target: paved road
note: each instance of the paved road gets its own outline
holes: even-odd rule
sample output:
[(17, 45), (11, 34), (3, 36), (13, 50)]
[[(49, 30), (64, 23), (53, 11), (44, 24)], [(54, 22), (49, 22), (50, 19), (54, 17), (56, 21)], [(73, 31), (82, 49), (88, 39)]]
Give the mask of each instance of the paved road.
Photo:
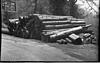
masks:
[[(41, 43), (40, 41), (36, 40), (32, 40), (19, 38), (12, 36), (4, 34), (2, 34), (2, 38), (1, 49), (1, 61), (85, 61), (83, 60), (78, 58), (78, 57), (82, 58), (80, 56), (82, 55), (78, 53), (74, 53), (74, 54), (78, 54), (78, 56), (72, 55), (71, 53), (69, 48), (69, 50), (67, 49), (68, 51), (65, 55), (65, 52), (58, 48), (54, 47), (51, 46), (45, 43)], [(68, 53), (69, 51), (70, 53)]]

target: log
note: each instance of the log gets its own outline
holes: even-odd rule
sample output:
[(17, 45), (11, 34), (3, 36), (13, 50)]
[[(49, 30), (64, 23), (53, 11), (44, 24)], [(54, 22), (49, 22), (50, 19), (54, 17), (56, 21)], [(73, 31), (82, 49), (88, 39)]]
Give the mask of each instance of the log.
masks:
[(70, 20), (61, 20), (63, 21), (59, 20), (61, 21), (43, 21), (42, 24), (45, 25), (52, 25), (63, 24), (69, 24), (70, 22)]
[(74, 18), (69, 18), (69, 20), (74, 21), (86, 21), (84, 19), (80, 19)]
[(45, 25), (44, 28), (46, 30), (54, 29), (58, 29), (71, 28), (81, 26), (85, 26), (85, 24), (63, 24), (59, 25)]
[(67, 29), (63, 29), (51, 30), (44, 30), (43, 33), (45, 35), (51, 35), (59, 32), (63, 32), (62, 31), (70, 29), (71, 28), (65, 28)]
[(46, 17), (62, 17), (60, 18), (65, 17), (73, 17), (71, 16), (63, 16), (51, 15), (39, 14), (33, 14), (33, 15)]
[(56, 42), (60, 44), (63, 44), (62, 40), (57, 40)]
[(71, 28), (67, 28), (63, 29), (58, 29), (46, 30), (42, 30), (42, 32), (50, 32), (60, 30), (64, 30), (69, 29)]
[(88, 24), (90, 25), (76, 27), (72, 28), (68, 30), (63, 31), (52, 35), (50, 35), (50, 39), (58, 39), (70, 34), (70, 33), (75, 32), (82, 30), (87, 30), (89, 26), (90, 28), (91, 24)]
[(58, 21), (65, 20), (69, 20), (66, 18), (45, 18), (47, 19), (43, 18), (43, 19), (40, 18), (41, 21)]
[(63, 43), (63, 44), (67, 44), (67, 41), (65, 39), (61, 39)]
[(9, 19), (10, 22), (14, 22), (20, 19)]
[(70, 38), (65, 38), (66, 41), (70, 43), (72, 43), (72, 40), (68, 39)]
[(71, 16), (61, 16), (49, 15), (44, 15), (40, 14), (42, 15), (38, 14), (32, 14), (37, 16), (41, 19), (39, 20), (44, 20), (42, 21), (46, 20), (47, 22), (47, 20), (60, 19), (71, 19), (73, 17)]
[(69, 23), (74, 24), (86, 24), (86, 22), (81, 20), (77, 21), (72, 21)]
[(86, 24), (86, 22), (84, 21), (75, 21), (66, 20), (62, 21), (43, 21), (42, 24), (47, 25), (51, 25), (64, 24)]
[(84, 26), (86, 24), (62, 24), (60, 25), (45, 25), (45, 28), (54, 28), (67, 27), (68, 28), (78, 26)]

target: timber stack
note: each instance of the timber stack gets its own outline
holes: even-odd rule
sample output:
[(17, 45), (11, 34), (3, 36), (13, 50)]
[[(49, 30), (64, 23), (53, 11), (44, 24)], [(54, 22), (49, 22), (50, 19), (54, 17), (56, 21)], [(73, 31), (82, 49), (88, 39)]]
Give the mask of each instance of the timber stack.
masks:
[[(12, 25), (12, 24), (11, 20), (9, 20), (10, 24), (8, 28), (9, 28), (9, 29), (12, 33), (17, 35), (18, 36), (25, 38), (38, 39), (43, 41), (44, 42), (56, 42), (62, 44), (72, 43), (77, 44), (88, 43), (85, 41), (90, 41), (92, 44), (91, 40), (94, 39), (93, 36), (93, 31), (88, 29), (91, 25), (92, 24), (86, 25), (86, 23), (84, 19), (78, 19), (71, 16), (59, 16), (49, 15), (35, 14), (31, 14), (27, 16), (19, 17), (19, 19), (17, 21), (18, 21), (18, 25), (17, 23), (16, 26), (14, 26), (13, 25), (16, 25), (14, 24)], [(83, 34), (81, 38), (80, 35), (80, 34)], [(89, 35), (87, 38), (84, 36)], [(14, 21), (16, 22), (16, 20)], [(13, 27), (12, 29), (12, 26), (13, 26)], [(90, 38), (91, 37), (93, 38)]]

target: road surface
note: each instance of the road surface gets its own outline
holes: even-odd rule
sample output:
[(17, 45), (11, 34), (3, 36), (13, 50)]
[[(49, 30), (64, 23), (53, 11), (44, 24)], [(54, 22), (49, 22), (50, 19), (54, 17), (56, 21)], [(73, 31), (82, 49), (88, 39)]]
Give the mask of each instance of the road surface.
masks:
[[(1, 47), (1, 61), (97, 61), (97, 54), (96, 50), (97, 52), (96, 48), (91, 49), (88, 53), (88, 50), (85, 50), (87, 51), (81, 49), (77, 50), (73, 47), (75, 46), (67, 46), (69, 48), (65, 48), (66, 46), (64, 45), (60, 45), (56, 47), (54, 45), (46, 43), (44, 43), (38, 40), (30, 39), (26, 39), (20, 38), (5, 34), (2, 34)], [(59, 47), (62, 47), (63, 46), (64, 50), (65, 50), (67, 51), (63, 51), (63, 49)], [(74, 47), (78, 48), (77, 46)]]

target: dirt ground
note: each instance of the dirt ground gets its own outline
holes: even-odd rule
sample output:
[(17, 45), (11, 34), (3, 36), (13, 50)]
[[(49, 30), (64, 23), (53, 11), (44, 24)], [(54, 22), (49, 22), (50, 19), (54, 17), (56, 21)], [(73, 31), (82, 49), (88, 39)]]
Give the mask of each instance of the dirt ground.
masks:
[(97, 46), (96, 46), (92, 44), (79, 45), (67, 44), (50, 43), (44, 43), (38, 40), (32, 39), (24, 39), (8, 35), (4, 34), (2, 34), (1, 52), (1, 61), (97, 61), (98, 59), (98, 53)]

